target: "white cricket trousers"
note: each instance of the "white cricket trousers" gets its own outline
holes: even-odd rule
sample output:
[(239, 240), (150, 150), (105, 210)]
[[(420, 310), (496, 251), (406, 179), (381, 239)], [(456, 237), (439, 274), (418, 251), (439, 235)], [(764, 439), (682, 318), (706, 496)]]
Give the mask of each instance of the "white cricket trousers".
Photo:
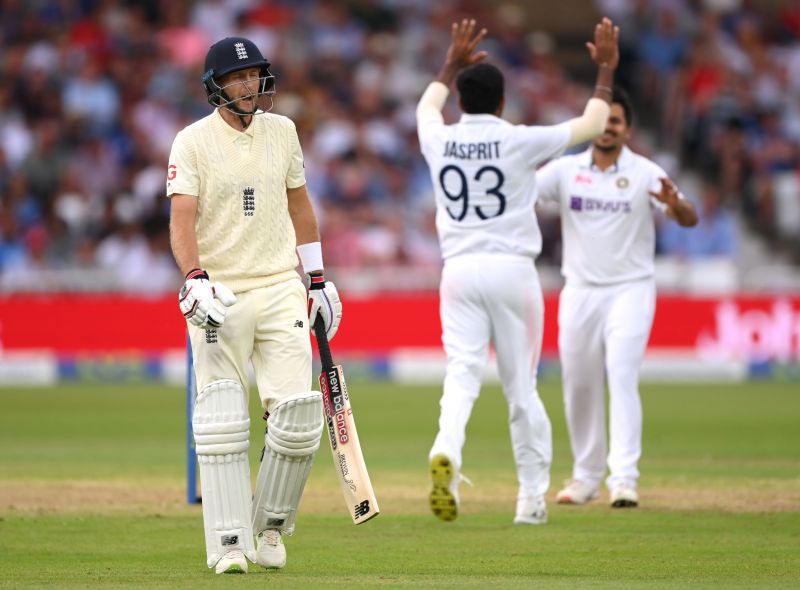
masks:
[(503, 388), (509, 407), (510, 432), (519, 483), (533, 494), (543, 495), (549, 486), (549, 472), (552, 456), (551, 425), (537, 391), (537, 371), (542, 342), (544, 309), (541, 288), (533, 260), (528, 257), (508, 255), (469, 255), (448, 259), (444, 264), (440, 289), (440, 311), (447, 365), (440, 405), (439, 431), (430, 453), (430, 457), (442, 452), (453, 460), (457, 468), (461, 468), (466, 426), (480, 391), (482, 370), (487, 360), (490, 342), (494, 347)]
[(237, 293), (237, 302), (227, 310), (225, 321), (219, 329), (204, 330), (187, 323), (191, 340), (198, 393), (210, 382), (223, 379), (233, 379), (240, 383), (244, 392), (248, 395), (248, 369), (252, 361), (259, 395), (264, 409), (270, 412), (276, 403), (291, 395), (309, 391), (311, 387), (312, 375), (311, 345), (309, 335), (306, 290), (298, 276), (270, 286)]
[[(559, 346), (562, 369), (565, 410), (574, 460), (573, 478), (598, 488), (605, 474), (606, 461), (610, 472), (606, 484), (610, 489), (624, 484), (635, 488), (639, 473), (637, 464), (641, 454), (642, 412), (639, 391), (639, 372), (654, 317), (656, 294), (654, 279), (647, 279), (606, 286), (566, 284), (560, 295), (559, 318)], [(610, 449), (607, 440), (605, 420), (605, 378), (609, 381)]]

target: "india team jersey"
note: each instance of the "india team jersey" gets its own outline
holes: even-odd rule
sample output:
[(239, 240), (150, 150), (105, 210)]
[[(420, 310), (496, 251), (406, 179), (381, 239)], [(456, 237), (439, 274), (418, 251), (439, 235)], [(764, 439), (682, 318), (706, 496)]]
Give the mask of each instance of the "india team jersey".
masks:
[(237, 292), (274, 284), (291, 276), (297, 264), (295, 232), (288, 211), (287, 188), (296, 188), (305, 184), (302, 153), (294, 123), (286, 117), (265, 113), (254, 116), (248, 129), (242, 132), (232, 129), (216, 111), (180, 131), (173, 144), (168, 167), (167, 195), (182, 194), (198, 197), (198, 211), (196, 226), (200, 263), (214, 281), (221, 281)]
[(430, 169), (437, 207), (436, 222), (442, 253), (445, 259), (466, 254), (485, 253), (512, 254), (535, 257), (541, 252), (541, 236), (534, 212), (536, 169), (542, 162), (561, 154), (567, 146), (570, 135), (569, 125), (541, 126), (513, 125), (495, 116), (487, 114), (463, 114), (458, 124), (446, 125), (438, 118), (429, 118), (418, 121), (418, 132), (421, 149)]
[(591, 149), (576, 155), (565, 156), (549, 163), (538, 171), (538, 199), (559, 201), (562, 222), (563, 250), (562, 273), (568, 283), (605, 285), (651, 277), (654, 273), (655, 227), (653, 215), (653, 208), (665, 210), (666, 206), (651, 196), (650, 191), (658, 192), (660, 188), (659, 178), (668, 176), (659, 166), (624, 147), (616, 164), (603, 171), (593, 165)]

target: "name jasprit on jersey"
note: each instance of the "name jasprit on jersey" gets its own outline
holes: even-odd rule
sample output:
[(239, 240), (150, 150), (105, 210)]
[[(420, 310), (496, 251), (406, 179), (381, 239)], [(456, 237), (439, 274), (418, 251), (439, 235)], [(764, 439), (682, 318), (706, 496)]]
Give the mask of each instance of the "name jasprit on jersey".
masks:
[(460, 143), (453, 141), (447, 141), (445, 147), (443, 157), (461, 159), (475, 159), (480, 160), (498, 158), (500, 157), (500, 141), (488, 142), (466, 143)]

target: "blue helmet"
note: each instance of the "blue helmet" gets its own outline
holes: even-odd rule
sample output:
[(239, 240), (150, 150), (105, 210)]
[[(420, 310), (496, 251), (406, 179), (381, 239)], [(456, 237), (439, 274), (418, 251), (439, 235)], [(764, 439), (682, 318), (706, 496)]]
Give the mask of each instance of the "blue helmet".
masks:
[(248, 39), (241, 37), (228, 37), (215, 43), (210, 47), (206, 56), (202, 81), (207, 93), (209, 103), (215, 106), (224, 106), (230, 101), (217, 81), (221, 77), (229, 73), (240, 70), (255, 67), (260, 68), (260, 86), (258, 94), (273, 95), (275, 91), (275, 79), (268, 69), (271, 64), (263, 56), (255, 44)]

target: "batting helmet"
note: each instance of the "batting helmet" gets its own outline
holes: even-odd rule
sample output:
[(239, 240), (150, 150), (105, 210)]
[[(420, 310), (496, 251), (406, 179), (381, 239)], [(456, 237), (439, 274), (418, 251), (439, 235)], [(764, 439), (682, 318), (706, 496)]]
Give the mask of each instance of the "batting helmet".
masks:
[(254, 67), (258, 67), (260, 71), (260, 83), (259, 94), (271, 95), (275, 93), (275, 79), (268, 69), (271, 64), (263, 56), (255, 44), (248, 39), (241, 37), (228, 37), (217, 42), (210, 47), (206, 56), (202, 81), (207, 93), (208, 101), (214, 106), (224, 106), (230, 102), (223, 89), (217, 82), (219, 78), (231, 72)]

